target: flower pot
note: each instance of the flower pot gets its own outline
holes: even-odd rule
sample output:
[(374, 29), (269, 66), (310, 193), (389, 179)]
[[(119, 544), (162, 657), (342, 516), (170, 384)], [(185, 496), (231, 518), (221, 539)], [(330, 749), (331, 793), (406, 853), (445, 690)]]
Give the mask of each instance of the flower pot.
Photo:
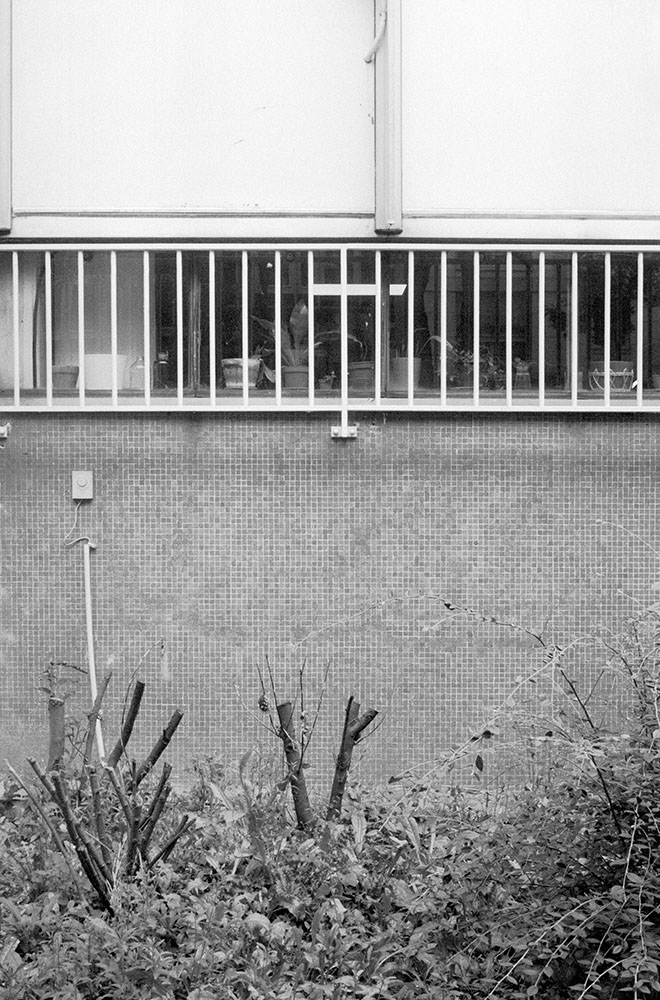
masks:
[[(112, 390), (112, 354), (85, 354), (85, 387), (89, 390)], [(126, 365), (128, 359), (126, 355), (117, 355), (117, 389), (123, 389)]]
[[(610, 361), (609, 378), (609, 387), (611, 391), (629, 391), (633, 388), (634, 378), (634, 364), (629, 361)], [(606, 375), (603, 364), (589, 371), (589, 388), (593, 390), (604, 391)]]
[[(225, 387), (229, 389), (242, 389), (243, 385), (243, 362), (241, 358), (222, 359), (222, 367)], [(256, 387), (261, 367), (261, 358), (248, 358), (247, 364), (248, 370), (248, 386), (252, 388)]]
[(63, 365), (59, 366), (54, 366), (52, 370), (52, 380), (53, 388), (58, 389), (64, 389), (75, 388), (77, 384), (79, 371), (78, 366), (68, 366)]
[(282, 383), (284, 388), (303, 389), (307, 389), (309, 384), (309, 370), (308, 366), (282, 366)]
[[(390, 392), (408, 392), (408, 358), (391, 358), (389, 366), (389, 376), (388, 387)], [(421, 368), (421, 358), (413, 358), (413, 387), (418, 387), (420, 378)]]
[(363, 389), (373, 391), (375, 383), (375, 364), (371, 361), (361, 361), (348, 363), (348, 382), (349, 390), (354, 390)]

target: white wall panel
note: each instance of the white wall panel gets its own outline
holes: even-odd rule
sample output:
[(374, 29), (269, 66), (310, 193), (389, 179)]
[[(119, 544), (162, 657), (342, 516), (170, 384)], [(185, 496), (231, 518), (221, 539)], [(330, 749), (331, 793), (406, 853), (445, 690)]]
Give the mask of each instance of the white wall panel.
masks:
[(373, 212), (373, 69), (363, 58), (373, 38), (373, 0), (186, 0), (20, 0), (14, 3), (13, 153), (15, 209), (22, 211), (220, 210), (234, 212)]
[(404, 212), (563, 213), (660, 213), (660, 4), (653, 0), (403, 0), (403, 88)]

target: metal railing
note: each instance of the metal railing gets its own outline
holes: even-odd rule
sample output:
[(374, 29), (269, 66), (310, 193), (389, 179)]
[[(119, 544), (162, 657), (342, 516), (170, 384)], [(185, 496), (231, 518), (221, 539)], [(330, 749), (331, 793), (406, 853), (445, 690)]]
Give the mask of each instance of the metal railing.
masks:
[[(338, 412), (345, 432), (351, 412), (377, 410), (463, 411), (467, 410), (606, 411), (660, 410), (660, 247), (632, 245), (372, 244), (1, 244), (0, 251), (0, 410), (11, 411), (299, 410)], [(302, 384), (290, 388), (287, 379), (291, 359), (300, 361)], [(238, 360), (239, 380), (222, 373), (230, 356)]]

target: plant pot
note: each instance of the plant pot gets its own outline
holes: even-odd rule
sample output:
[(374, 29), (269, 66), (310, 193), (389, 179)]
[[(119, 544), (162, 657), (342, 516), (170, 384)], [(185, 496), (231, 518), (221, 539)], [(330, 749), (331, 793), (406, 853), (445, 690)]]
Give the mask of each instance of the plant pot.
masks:
[[(89, 390), (112, 390), (112, 354), (85, 354), (85, 387)], [(126, 367), (128, 359), (126, 355), (117, 355), (117, 389), (123, 388)]]
[[(242, 389), (243, 385), (243, 362), (241, 358), (222, 359), (222, 366), (224, 382), (227, 389)], [(248, 358), (247, 364), (248, 372), (248, 387), (255, 388), (260, 373), (261, 365), (261, 358)]]
[(282, 366), (282, 383), (284, 388), (303, 389), (307, 389), (309, 385), (309, 370), (308, 366)]
[(375, 383), (375, 364), (371, 361), (361, 361), (348, 363), (348, 380), (349, 390), (365, 389), (373, 392)]
[[(390, 358), (388, 387), (390, 392), (408, 393), (408, 358)], [(421, 373), (421, 358), (413, 358), (413, 388), (418, 387)]]
[[(626, 392), (632, 390), (634, 381), (634, 364), (629, 361), (610, 361), (609, 378), (609, 387), (611, 391), (622, 391)], [(604, 391), (606, 376), (603, 364), (589, 371), (589, 388), (593, 390)]]
[(52, 370), (52, 380), (53, 388), (58, 389), (64, 389), (75, 388), (78, 380), (79, 366), (63, 366), (54, 366)]

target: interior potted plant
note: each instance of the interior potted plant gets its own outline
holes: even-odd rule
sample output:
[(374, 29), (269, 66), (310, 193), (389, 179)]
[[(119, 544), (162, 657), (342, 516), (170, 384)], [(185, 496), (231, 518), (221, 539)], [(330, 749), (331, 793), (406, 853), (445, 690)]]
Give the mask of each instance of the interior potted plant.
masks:
[[(223, 322), (222, 347), (223, 356), (221, 362), (224, 384), (227, 389), (243, 389), (243, 379), (242, 336), (239, 323), (232, 317), (228, 317)], [(262, 360), (259, 348), (251, 352), (247, 360), (248, 376), (248, 386), (252, 388), (256, 387), (261, 370)]]
[[(480, 345), (479, 354), (479, 385), (480, 389), (495, 390), (502, 389), (506, 383), (506, 367), (494, 350), (489, 345)], [(449, 384), (456, 387), (472, 385), (474, 373), (474, 350), (468, 349), (456, 348), (448, 342), (448, 358), (451, 362), (451, 373), (448, 378)]]
[[(307, 304), (301, 299), (296, 302), (287, 322), (282, 321), (280, 351), (282, 383), (285, 388), (307, 389), (309, 377), (309, 317)], [(318, 349), (337, 345), (340, 341), (340, 331), (332, 325), (328, 328), (319, 330), (314, 336), (314, 348)], [(258, 317), (253, 317), (264, 332), (264, 352), (274, 355), (275, 343), (275, 322)], [(276, 378), (274, 366), (264, 364), (264, 372), (269, 381), (274, 383)], [(316, 364), (319, 375), (327, 360), (324, 356), (322, 364)], [(349, 334), (348, 341), (360, 344), (356, 337)]]
[[(390, 392), (408, 392), (408, 343), (407, 334), (393, 343), (394, 353), (389, 360), (389, 372), (388, 387)], [(426, 327), (419, 327), (414, 330), (413, 355), (413, 388), (419, 387), (422, 368), (422, 362), (425, 350), (432, 343), (441, 343), (441, 338), (436, 335), (429, 335)]]
[[(280, 354), (283, 385), (288, 388), (307, 388), (309, 373), (309, 336), (308, 307), (301, 298), (294, 306), (288, 321), (281, 324), (281, 335)], [(258, 317), (253, 317), (264, 332), (267, 346), (272, 352), (275, 348), (275, 322)], [(275, 370), (264, 365), (264, 372), (269, 381), (275, 382)]]

